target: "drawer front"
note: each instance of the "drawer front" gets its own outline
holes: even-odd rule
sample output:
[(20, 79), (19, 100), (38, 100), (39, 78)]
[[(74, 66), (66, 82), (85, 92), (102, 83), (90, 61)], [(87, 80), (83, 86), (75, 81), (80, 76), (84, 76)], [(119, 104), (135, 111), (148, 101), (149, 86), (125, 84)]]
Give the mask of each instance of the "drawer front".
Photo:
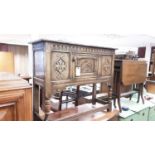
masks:
[(149, 115), (148, 120), (151, 121), (155, 121), (155, 105), (153, 108), (152, 106), (149, 110)]

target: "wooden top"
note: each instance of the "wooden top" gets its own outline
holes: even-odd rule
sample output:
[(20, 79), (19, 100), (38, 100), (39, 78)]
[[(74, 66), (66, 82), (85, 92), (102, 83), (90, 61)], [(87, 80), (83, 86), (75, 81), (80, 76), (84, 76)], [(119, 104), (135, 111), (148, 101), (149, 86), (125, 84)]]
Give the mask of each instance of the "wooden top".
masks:
[(20, 77), (14, 75), (14, 74), (2, 72), (0, 74), (0, 92), (2, 91), (6, 91), (14, 89), (30, 88), (31, 88), (31, 87), (26, 80), (21, 79)]
[(133, 60), (129, 60), (127, 61), (123, 61), (122, 68), (122, 83), (125, 85), (136, 84), (140, 83), (144, 83), (145, 79), (146, 81), (147, 71), (147, 63), (144, 61), (137, 61)]
[(143, 82), (146, 80), (147, 72), (147, 65), (146, 61), (130, 60), (115, 60), (115, 67), (119, 68), (119, 69), (121, 73), (121, 81), (123, 84), (123, 85), (127, 86), (133, 84), (145, 83)]
[(52, 40), (44, 39), (40, 39), (35, 41), (29, 42), (32, 44), (43, 42), (48, 42), (62, 44), (70, 45), (79, 46), (89, 47), (92, 48), (90, 47), (95, 48), (108, 49), (112, 50), (116, 50), (118, 48), (105, 47), (93, 45), (89, 45), (76, 43), (72, 43), (64, 41)]

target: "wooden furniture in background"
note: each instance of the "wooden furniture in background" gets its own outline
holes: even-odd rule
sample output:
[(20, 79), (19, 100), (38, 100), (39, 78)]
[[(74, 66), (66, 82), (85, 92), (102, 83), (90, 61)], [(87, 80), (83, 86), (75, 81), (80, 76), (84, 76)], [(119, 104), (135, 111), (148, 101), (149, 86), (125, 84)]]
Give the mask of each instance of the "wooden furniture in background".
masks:
[(138, 57), (141, 58), (145, 58), (146, 48), (147, 47), (139, 47), (138, 50)]
[(147, 92), (152, 93), (154, 94), (155, 92), (155, 47), (152, 47), (151, 55), (150, 66), (150, 71), (148, 76), (147, 79), (145, 86), (145, 87), (147, 91)]
[(3, 121), (31, 121), (32, 119), (32, 89), (30, 85), (29, 85), (27, 81), (23, 80), (22, 79), (11, 74), (5, 73), (0, 73), (0, 120)]
[[(24, 45), (12, 44), (4, 43), (0, 43), (0, 51), (5, 51), (7, 52), (11, 51), (13, 55), (14, 63), (14, 67), (13, 71), (16, 75), (20, 74), (21, 75), (29, 75), (29, 65), (28, 50), (28, 45)], [(6, 64), (9, 62), (7, 61), (5, 61), (5, 63), (2, 64)]]
[(155, 80), (147, 80), (145, 86), (146, 89), (148, 93), (152, 93), (155, 94)]
[(151, 60), (150, 64), (151, 62), (150, 69), (151, 74), (150, 79), (155, 80), (155, 50), (154, 50), (151, 55)]
[[(102, 86), (107, 87), (113, 83), (113, 73), (114, 59), (115, 49), (111, 48), (100, 47), (83, 45), (63, 42), (46, 40), (41, 40), (31, 43), (33, 44), (34, 64), (34, 111), (38, 116), (41, 108), (46, 114), (50, 114), (51, 106), (50, 108), (51, 103), (50, 99), (56, 92), (60, 92), (64, 90), (68, 86), (78, 86), (88, 84), (94, 84), (93, 95), (93, 99), (92, 103), (95, 104), (96, 102), (96, 83), (102, 83)], [(111, 88), (108, 94), (111, 95)], [(111, 109), (111, 102), (108, 108)]]
[(114, 78), (114, 86), (113, 91), (115, 95), (116, 93), (116, 97), (118, 100), (118, 104), (120, 112), (121, 110), (120, 98), (123, 97), (128, 96), (131, 98), (133, 94), (138, 93), (138, 99), (137, 101), (138, 103), (141, 95), (142, 102), (144, 103), (143, 94), (143, 85), (146, 79), (147, 69), (147, 64), (145, 61), (129, 60), (115, 60)]
[(5, 72), (14, 73), (14, 57), (13, 52), (0, 51), (0, 72)]

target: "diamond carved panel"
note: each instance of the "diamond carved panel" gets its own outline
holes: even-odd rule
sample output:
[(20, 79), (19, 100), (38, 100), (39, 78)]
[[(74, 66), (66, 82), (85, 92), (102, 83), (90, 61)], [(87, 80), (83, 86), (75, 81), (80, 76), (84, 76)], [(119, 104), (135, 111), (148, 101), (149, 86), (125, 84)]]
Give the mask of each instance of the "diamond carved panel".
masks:
[(52, 65), (51, 63), (52, 67), (51, 66), (52, 70), (51, 73), (52, 75), (52, 80), (64, 80), (68, 79), (69, 75), (69, 54), (67, 53), (63, 53), (53, 52), (52, 55)]

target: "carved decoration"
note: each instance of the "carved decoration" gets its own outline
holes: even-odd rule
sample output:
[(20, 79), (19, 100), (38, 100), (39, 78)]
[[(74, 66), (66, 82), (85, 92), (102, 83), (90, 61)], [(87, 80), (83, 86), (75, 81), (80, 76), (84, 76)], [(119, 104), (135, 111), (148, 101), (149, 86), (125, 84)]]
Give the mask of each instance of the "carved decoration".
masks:
[(94, 71), (94, 69), (95, 65), (94, 60), (90, 59), (82, 59), (79, 61), (79, 65), (81, 68), (81, 73), (93, 73)]
[(68, 52), (79, 53), (77, 52), (82, 53), (92, 53), (92, 54), (94, 53), (103, 55), (108, 54), (109, 54), (109, 51), (111, 51), (111, 52), (115, 50), (116, 49), (110, 49), (102, 47), (96, 47), (82, 46), (82, 47), (79, 45), (74, 45), (60, 44), (61, 43), (57, 44), (52, 43), (51, 46), (52, 51), (59, 51)]
[(61, 56), (58, 61), (56, 63), (56, 67), (55, 68), (57, 72), (61, 75), (64, 70), (66, 69), (66, 65), (64, 60), (63, 60)]
[(112, 67), (111, 69), (112, 64), (112, 60), (111, 56), (105, 56), (104, 58), (103, 56), (102, 65), (102, 75), (106, 76), (111, 75), (111, 71)]
[(58, 54), (57, 56), (58, 60), (56, 61), (55, 66), (56, 75), (57, 79), (61, 80), (62, 78), (63, 80), (63, 73), (66, 69), (66, 63), (63, 57), (64, 57), (64, 55), (60, 55)]
[(67, 53), (64, 53), (54, 52), (52, 56), (53, 61), (52, 66), (53, 70), (52, 68), (52, 79), (55, 80), (63, 80), (68, 78), (69, 70), (68, 66), (69, 67), (68, 63), (69, 65), (69, 57)]

